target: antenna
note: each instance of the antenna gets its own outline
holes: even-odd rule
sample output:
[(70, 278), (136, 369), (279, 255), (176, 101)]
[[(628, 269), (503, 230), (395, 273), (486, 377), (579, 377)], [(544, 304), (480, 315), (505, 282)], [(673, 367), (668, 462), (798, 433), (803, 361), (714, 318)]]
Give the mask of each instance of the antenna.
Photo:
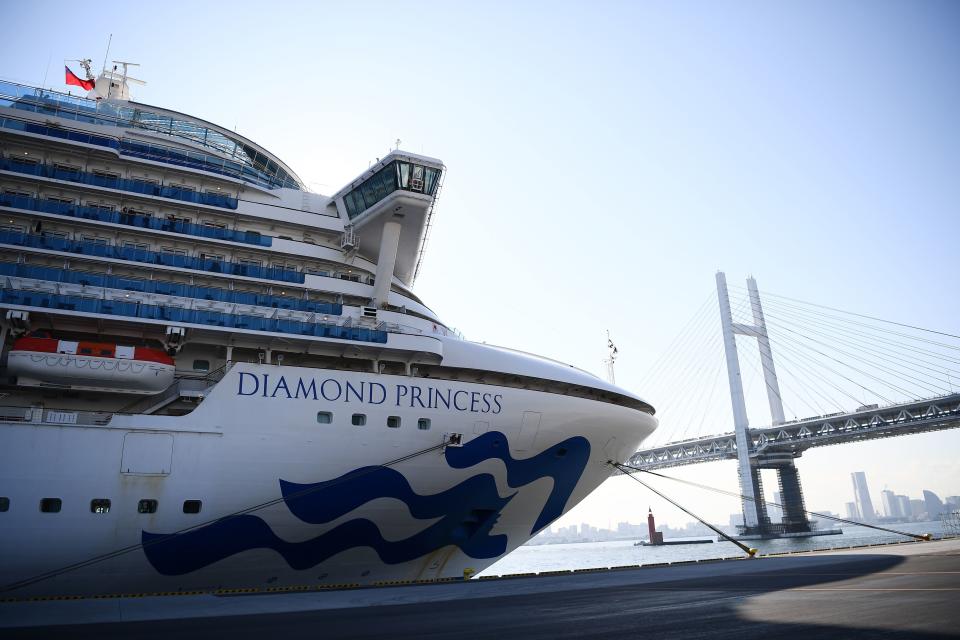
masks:
[(133, 78), (128, 76), (128, 67), (139, 67), (141, 64), (129, 62), (113, 60), (114, 65), (123, 65), (123, 71), (121, 78), (122, 82), (131, 82), (142, 85), (146, 85), (146, 82), (138, 79)]
[(604, 361), (607, 367), (607, 373), (608, 381), (612, 384), (616, 384), (615, 379), (614, 364), (618, 354), (618, 350), (611, 338), (609, 330), (607, 330), (607, 339), (608, 343), (607, 346), (609, 351), (608, 356)]
[(108, 44), (104, 58), (102, 73), (106, 73), (106, 66), (110, 48), (112, 43), (112, 33), (111, 33), (108, 40)]

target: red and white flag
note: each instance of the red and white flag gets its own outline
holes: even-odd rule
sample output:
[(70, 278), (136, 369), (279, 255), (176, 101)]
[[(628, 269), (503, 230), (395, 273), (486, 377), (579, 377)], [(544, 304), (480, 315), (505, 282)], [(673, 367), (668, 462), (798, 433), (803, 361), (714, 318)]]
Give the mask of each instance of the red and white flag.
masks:
[(95, 86), (95, 81), (92, 79), (86, 80), (82, 79), (72, 72), (69, 67), (65, 66), (66, 79), (65, 81), (67, 85), (72, 85), (79, 86), (87, 90), (92, 90)]

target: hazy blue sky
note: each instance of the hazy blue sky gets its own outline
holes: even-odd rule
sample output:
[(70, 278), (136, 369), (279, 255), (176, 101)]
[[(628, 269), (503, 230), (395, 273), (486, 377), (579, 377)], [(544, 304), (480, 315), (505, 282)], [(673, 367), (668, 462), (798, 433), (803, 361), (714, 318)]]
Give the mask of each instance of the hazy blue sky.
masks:
[[(413, 3), (172, 2), (85, 7), (74, 2), (5, 2), (2, 11), (7, 28), (0, 44), (0, 77), (63, 90), (62, 61), (89, 56), (101, 65), (109, 33), (114, 34), (110, 58), (141, 62), (138, 101), (180, 110), (235, 129), (278, 154), (319, 192), (332, 193), (400, 139), (403, 148), (444, 159), (448, 169), (424, 268), (416, 290), (438, 313), (472, 339), (521, 348), (600, 372), (608, 328), (620, 348), (618, 383), (643, 395), (642, 375), (714, 287), (714, 271), (724, 269), (733, 284), (753, 273), (764, 290), (958, 334), (960, 307), (960, 210), (960, 3), (915, 1), (699, 2), (557, 2)], [(866, 470), (877, 505), (883, 484), (916, 497), (924, 487), (946, 494), (960, 494), (960, 433), (945, 433), (816, 450), (799, 460), (809, 506), (839, 511), (851, 497), (849, 471)], [(659, 503), (619, 478), (561, 522), (640, 520), (647, 505)], [(677, 471), (731, 489), (737, 485), (732, 462)], [(702, 514), (724, 523), (737, 504), (679, 491)], [(728, 404), (709, 417), (718, 432), (732, 425)], [(662, 521), (682, 523), (687, 517), (663, 508)]]

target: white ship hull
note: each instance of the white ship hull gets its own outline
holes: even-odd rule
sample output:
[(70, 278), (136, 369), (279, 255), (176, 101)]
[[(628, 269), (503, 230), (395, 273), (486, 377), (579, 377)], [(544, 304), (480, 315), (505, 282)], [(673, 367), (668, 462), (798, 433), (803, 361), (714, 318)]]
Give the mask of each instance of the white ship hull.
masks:
[[(1, 534), (9, 551), (0, 557), (0, 574), (8, 585), (124, 549), (129, 551), (22, 586), (9, 595), (160, 592), (182, 590), (336, 585), (462, 577), (465, 569), (482, 570), (578, 503), (612, 473), (607, 460), (624, 460), (656, 426), (648, 413), (608, 403), (527, 390), (448, 381), (238, 363), (195, 411), (185, 416), (114, 416), (109, 425), (87, 429), (25, 424), (7, 425), (0, 434), (0, 481), (16, 503), (57, 495), (64, 504), (58, 515), (23, 508), (0, 517)], [(385, 468), (385, 463), (440, 445), (447, 433), (463, 433), (463, 447), (438, 448)], [(92, 498), (111, 499), (108, 513), (91, 513)], [(141, 499), (158, 500), (157, 513), (137, 513)], [(183, 514), (184, 500), (202, 500), (200, 514)], [(386, 427), (388, 415), (401, 417), (400, 428)], [(330, 424), (318, 424), (319, 411), (332, 413)], [(366, 415), (366, 425), (352, 425), (353, 413)], [(417, 428), (420, 417), (432, 421), (428, 430)]]

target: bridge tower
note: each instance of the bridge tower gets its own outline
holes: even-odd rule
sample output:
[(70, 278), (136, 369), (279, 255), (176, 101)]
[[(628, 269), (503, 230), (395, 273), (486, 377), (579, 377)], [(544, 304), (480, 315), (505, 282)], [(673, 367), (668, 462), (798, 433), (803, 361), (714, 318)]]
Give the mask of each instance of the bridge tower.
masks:
[[(737, 350), (736, 335), (742, 335), (757, 338), (770, 411), (773, 425), (785, 423), (782, 401), (764, 316), (755, 279), (751, 276), (747, 281), (753, 318), (753, 325), (734, 323), (730, 306), (725, 274), (717, 271), (716, 277), (724, 345), (735, 428), (740, 488), (744, 521), (741, 534), (754, 538), (777, 537), (783, 534), (801, 534), (812, 530), (806, 515), (799, 476), (791, 453), (761, 454), (753, 453)], [(768, 515), (764, 499), (760, 469), (776, 469), (783, 503), (782, 524), (772, 524)]]

